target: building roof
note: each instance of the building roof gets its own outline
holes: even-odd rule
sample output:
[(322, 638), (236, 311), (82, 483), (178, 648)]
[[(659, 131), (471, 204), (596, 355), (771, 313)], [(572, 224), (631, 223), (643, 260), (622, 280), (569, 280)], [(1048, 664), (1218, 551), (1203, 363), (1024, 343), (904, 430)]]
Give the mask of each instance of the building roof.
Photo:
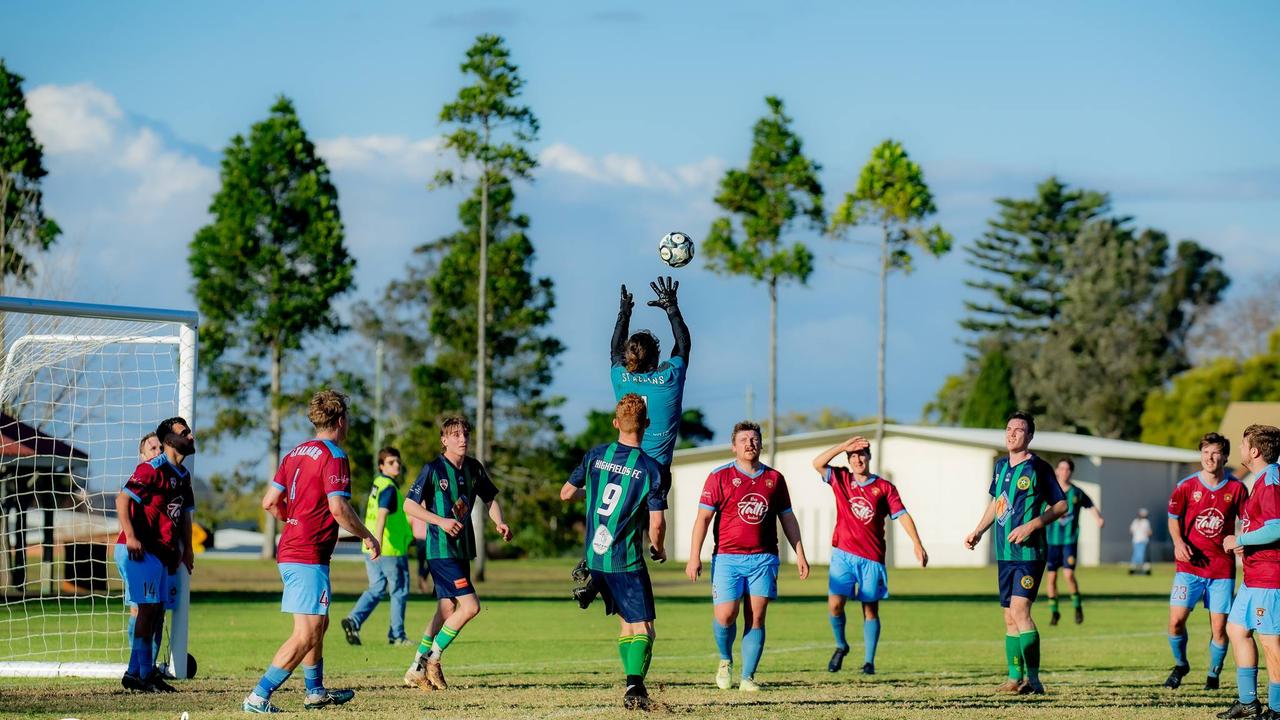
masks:
[[(1061, 432), (1041, 431), (1036, 433), (1031, 445), (1032, 452), (1092, 457), (1184, 463), (1196, 463), (1201, 459), (1198, 451)], [(1004, 429), (991, 429), (889, 424), (885, 428), (887, 437), (906, 437), (990, 449), (996, 452), (1005, 452)], [(875, 431), (874, 423), (778, 437), (778, 450), (812, 447), (827, 447), (858, 433), (870, 438)], [(731, 455), (731, 445), (723, 444), (675, 451), (673, 462), (694, 461)]]
[(1230, 402), (1217, 431), (1231, 442), (1231, 452), (1227, 463), (1233, 467), (1240, 467), (1241, 461), (1240, 446), (1245, 427), (1254, 424), (1280, 425), (1280, 402)]
[(44, 434), (34, 427), (20, 421), (5, 413), (0, 412), (0, 458), (45, 457), (53, 457), (88, 461), (88, 455), (63, 441)]

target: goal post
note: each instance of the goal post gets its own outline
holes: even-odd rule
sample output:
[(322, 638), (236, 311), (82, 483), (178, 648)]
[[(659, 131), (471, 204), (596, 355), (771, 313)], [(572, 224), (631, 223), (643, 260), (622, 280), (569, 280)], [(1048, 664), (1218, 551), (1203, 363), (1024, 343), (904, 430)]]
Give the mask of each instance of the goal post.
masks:
[[(198, 316), (194, 311), (95, 304), (0, 296), (0, 487), (0, 676), (121, 676), (129, 655), (126, 630), (130, 616), (112, 554), (118, 529), (113, 500), (137, 464), (139, 440), (166, 417), (182, 416), (195, 426)], [(166, 650), (158, 654), (157, 663), (178, 679), (188, 675), (189, 579), (185, 568), (178, 569), (176, 598), (165, 624)]]

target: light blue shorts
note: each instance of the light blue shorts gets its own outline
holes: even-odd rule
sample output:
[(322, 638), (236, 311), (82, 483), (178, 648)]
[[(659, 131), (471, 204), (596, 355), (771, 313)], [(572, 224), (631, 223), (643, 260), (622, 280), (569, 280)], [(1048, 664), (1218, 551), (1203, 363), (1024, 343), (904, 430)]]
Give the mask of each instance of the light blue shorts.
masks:
[(280, 563), (278, 568), (284, 584), (281, 606), (281, 612), (294, 614), (317, 615), (328, 615), (330, 602), (331, 588), (328, 565), (293, 563)]
[(1263, 635), (1280, 636), (1280, 589), (1252, 589), (1242, 584), (1235, 597), (1228, 619), (1229, 623), (1238, 625)]
[(1229, 578), (1217, 579), (1208, 579), (1189, 573), (1177, 572), (1174, 577), (1169, 605), (1193, 609), (1203, 599), (1204, 606), (1212, 613), (1225, 614), (1231, 612), (1234, 587), (1234, 579)]
[(171, 583), (166, 569), (159, 559), (150, 553), (145, 553), (141, 562), (129, 559), (127, 547), (123, 544), (115, 544), (114, 549), (114, 559), (124, 585), (125, 602), (129, 605), (165, 603), (166, 608), (172, 608), (170, 596), (176, 599), (177, 583)]
[(780, 563), (777, 555), (765, 553), (748, 555), (728, 554), (717, 554), (712, 561), (711, 572), (713, 603), (735, 602), (745, 595), (774, 599), (777, 595), (777, 577)]
[(832, 548), (829, 572), (828, 592), (832, 595), (841, 596), (866, 603), (877, 602), (889, 596), (887, 585), (887, 573), (885, 565), (837, 548)]

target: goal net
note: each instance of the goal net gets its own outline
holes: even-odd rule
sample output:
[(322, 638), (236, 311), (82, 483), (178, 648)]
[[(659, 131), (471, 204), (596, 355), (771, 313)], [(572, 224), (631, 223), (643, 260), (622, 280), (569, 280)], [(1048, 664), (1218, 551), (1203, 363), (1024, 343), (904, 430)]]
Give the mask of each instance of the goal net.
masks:
[[(0, 676), (121, 676), (128, 662), (130, 615), (113, 555), (118, 528), (114, 499), (140, 460), (138, 443), (165, 418), (179, 415), (193, 423), (196, 368), (196, 313), (190, 312), (69, 303), (0, 297), (0, 524)], [(158, 663), (175, 677), (186, 677), (188, 588), (185, 569), (179, 569), (176, 598), (166, 620)]]

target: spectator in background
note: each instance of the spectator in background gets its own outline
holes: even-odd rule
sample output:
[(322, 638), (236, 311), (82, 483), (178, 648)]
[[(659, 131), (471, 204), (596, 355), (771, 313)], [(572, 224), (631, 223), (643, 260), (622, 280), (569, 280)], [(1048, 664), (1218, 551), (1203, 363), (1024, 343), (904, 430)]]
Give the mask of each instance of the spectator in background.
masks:
[(1140, 508), (1137, 516), (1131, 523), (1130, 528), (1133, 550), (1129, 574), (1141, 574), (1150, 575), (1151, 569), (1147, 554), (1147, 549), (1153, 530), (1148, 518), (1148, 512), (1146, 508)]

